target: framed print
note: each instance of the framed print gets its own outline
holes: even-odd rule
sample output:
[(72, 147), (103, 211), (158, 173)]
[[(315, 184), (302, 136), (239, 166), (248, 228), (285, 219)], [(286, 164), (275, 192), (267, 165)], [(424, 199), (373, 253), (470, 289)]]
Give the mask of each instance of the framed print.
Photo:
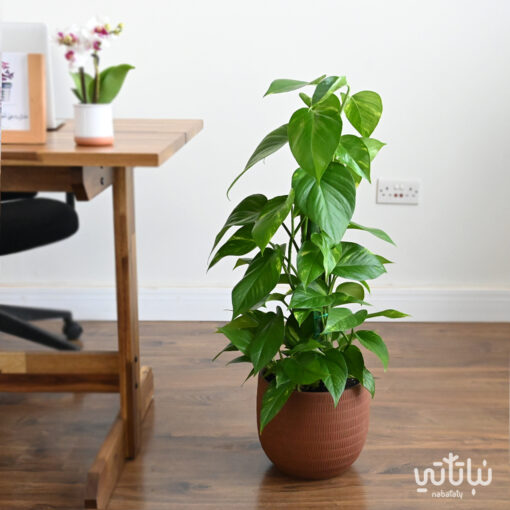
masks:
[(1, 117), (2, 127), (2, 144), (46, 143), (46, 100), (44, 54), (32, 54), (3, 52), (1, 56), (2, 66), (2, 113)]

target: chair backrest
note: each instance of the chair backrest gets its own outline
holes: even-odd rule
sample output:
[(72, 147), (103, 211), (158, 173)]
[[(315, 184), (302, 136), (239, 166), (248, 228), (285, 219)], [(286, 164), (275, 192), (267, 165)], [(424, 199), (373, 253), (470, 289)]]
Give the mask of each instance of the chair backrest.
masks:
[(6, 201), (22, 199), (34, 198), (37, 194), (36, 192), (0, 192), (0, 201)]
[(74, 198), (73, 194), (68, 194), (68, 203), (48, 198), (35, 198), (36, 193), (2, 193), (0, 204), (0, 255), (6, 255), (23, 251), (57, 242), (73, 235), (79, 228), (78, 217), (74, 208)]

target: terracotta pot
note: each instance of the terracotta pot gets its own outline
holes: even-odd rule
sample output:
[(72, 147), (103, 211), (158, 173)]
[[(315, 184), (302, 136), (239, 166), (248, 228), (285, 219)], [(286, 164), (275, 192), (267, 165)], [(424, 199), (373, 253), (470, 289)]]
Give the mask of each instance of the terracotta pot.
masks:
[(74, 105), (74, 137), (76, 145), (87, 146), (108, 146), (113, 145), (114, 141), (112, 104), (98, 104), (88, 103), (86, 104), (78, 104)]
[[(276, 467), (283, 472), (295, 477), (311, 479), (325, 479), (339, 475), (353, 464), (361, 452), (368, 433), (370, 402), (371, 398), (369, 393), (360, 383), (344, 391), (336, 408), (329, 392), (294, 392), (282, 409), (264, 429), (259, 437), (263, 450)], [(258, 431), (260, 424), (260, 411), (263, 395), (268, 386), (267, 381), (259, 374), (257, 394), (257, 417)]]

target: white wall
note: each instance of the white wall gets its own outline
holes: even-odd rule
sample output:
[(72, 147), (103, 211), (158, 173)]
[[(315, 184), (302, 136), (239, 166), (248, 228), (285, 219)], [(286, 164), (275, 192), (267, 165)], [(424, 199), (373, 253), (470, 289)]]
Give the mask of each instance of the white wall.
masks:
[[(1, 8), (4, 21), (45, 21), (52, 31), (101, 13), (125, 24), (125, 32), (105, 55), (105, 63), (129, 62), (138, 68), (129, 77), (115, 105), (117, 117), (204, 118), (205, 130), (160, 169), (137, 169), (136, 193), (140, 287), (145, 290), (164, 291), (158, 307), (164, 317), (164, 299), (184, 286), (193, 298), (186, 307), (198, 307), (197, 317), (223, 316), (218, 299), (209, 314), (200, 314), (200, 290), (209, 287), (222, 296), (238, 277), (227, 261), (206, 275), (205, 266), (212, 240), (231, 208), (246, 194), (259, 191), (272, 195), (287, 192), (294, 165), (288, 149), (254, 168), (232, 193), (232, 203), (225, 198), (225, 189), (242, 167), (261, 137), (287, 120), (300, 101), (293, 94), (261, 98), (270, 81), (278, 77), (312, 79), (323, 73), (346, 74), (354, 90), (373, 89), (382, 95), (385, 114), (374, 135), (388, 144), (377, 159), (372, 173), (375, 177), (421, 179), (423, 200), (418, 207), (375, 205), (375, 188), (364, 184), (359, 192), (356, 219), (361, 223), (386, 229), (397, 241), (398, 249), (365, 237), (366, 243), (397, 263), (374, 286), (426, 292), (430, 299), (441, 289), (477, 301), (489, 291), (510, 300), (509, 200), (510, 66), (509, 1), (431, 0), (341, 1), (261, 0), (255, 1), (207, 0), (131, 2), (116, 0), (91, 0), (84, 2), (25, 0), (4, 0)], [(66, 242), (0, 260), (1, 300), (16, 299), (24, 293), (15, 287), (22, 285), (50, 290), (59, 287), (80, 294), (90, 288), (111, 287), (114, 281), (110, 192), (89, 203), (78, 204), (82, 230)], [(70, 117), (72, 100), (62, 62), (59, 58), (58, 115)], [(416, 318), (438, 318), (439, 305), (427, 315), (419, 305), (412, 310)], [(484, 319), (466, 312), (460, 317)], [(25, 291), (35, 299), (38, 291)], [(166, 317), (178, 318), (173, 310)]]

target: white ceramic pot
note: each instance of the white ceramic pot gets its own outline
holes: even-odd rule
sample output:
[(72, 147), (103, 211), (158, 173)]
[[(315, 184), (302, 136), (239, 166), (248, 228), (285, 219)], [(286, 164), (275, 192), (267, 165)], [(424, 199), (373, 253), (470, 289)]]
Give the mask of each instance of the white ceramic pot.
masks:
[(104, 146), (113, 145), (114, 140), (113, 131), (113, 117), (111, 104), (74, 104), (74, 127), (75, 141), (77, 145), (90, 146)]

